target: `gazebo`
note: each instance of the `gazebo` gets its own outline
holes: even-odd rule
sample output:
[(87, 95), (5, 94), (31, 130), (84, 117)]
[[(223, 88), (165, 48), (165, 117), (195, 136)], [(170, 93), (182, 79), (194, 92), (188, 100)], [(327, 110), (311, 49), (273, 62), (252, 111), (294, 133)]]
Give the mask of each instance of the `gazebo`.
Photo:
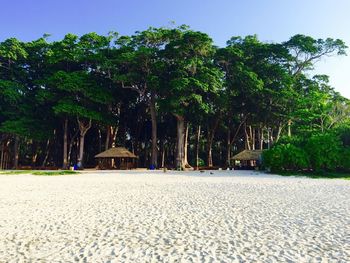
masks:
[(113, 147), (111, 148), (94, 156), (99, 160), (98, 165), (99, 169), (118, 169), (125, 170), (132, 169), (136, 168), (136, 163), (135, 161), (138, 157), (134, 154), (123, 147)]
[(232, 159), (234, 162), (235, 166), (237, 166), (236, 163), (238, 160), (239, 166), (237, 167), (242, 168), (253, 168), (259, 166), (261, 162), (262, 156), (262, 150), (245, 150), (241, 152), (232, 157)]

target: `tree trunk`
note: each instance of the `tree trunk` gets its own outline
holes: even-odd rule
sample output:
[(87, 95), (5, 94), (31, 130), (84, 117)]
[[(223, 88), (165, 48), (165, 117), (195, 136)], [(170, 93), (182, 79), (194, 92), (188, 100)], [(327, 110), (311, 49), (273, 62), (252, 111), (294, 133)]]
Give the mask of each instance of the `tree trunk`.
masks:
[(208, 166), (209, 167), (213, 167), (212, 154), (212, 144), (211, 142), (208, 146), (207, 152)]
[(177, 136), (176, 155), (176, 168), (180, 170), (181, 170), (185, 169), (184, 156), (184, 147), (185, 127), (185, 123), (184, 118), (183, 116), (175, 115), (177, 122)]
[(264, 130), (262, 127), (259, 135), (260, 140), (259, 144), (260, 150), (263, 150), (263, 144), (264, 134)]
[(227, 147), (226, 151), (227, 149), (226, 160), (226, 166), (229, 168), (231, 165), (231, 161), (230, 163), (231, 157), (231, 132), (230, 127), (228, 127), (227, 134)]
[(79, 118), (77, 120), (78, 122), (80, 133), (79, 154), (78, 161), (79, 165), (80, 163), (80, 168), (83, 168), (83, 164), (84, 150), (84, 146), (85, 136), (87, 132), (87, 131), (91, 128), (92, 124), (91, 118), (86, 126), (83, 122), (84, 121), (80, 121)]
[(36, 162), (37, 164), (37, 155), (38, 157), (37, 148), (37, 143), (34, 141), (32, 141), (32, 156), (31, 165), (32, 167), (36, 167), (37, 166)]
[(105, 146), (105, 150), (108, 150), (110, 148), (110, 144), (111, 130), (111, 126), (107, 126), (106, 135)]
[(210, 130), (209, 124), (208, 126), (207, 151), (207, 158), (208, 166), (211, 167), (213, 166), (212, 155), (212, 146), (214, 139), (215, 133), (218, 126), (220, 120), (220, 116), (219, 115), (216, 119), (214, 124), (212, 128)]
[(19, 136), (17, 135), (15, 135), (14, 150), (14, 169), (18, 169), (19, 153)]
[[(255, 135), (255, 131), (256, 133), (255, 129), (255, 127), (252, 132), (252, 150), (255, 150), (255, 138), (256, 140)], [(252, 129), (252, 127), (250, 126), (251, 131)]]
[(111, 147), (116, 147), (116, 140), (118, 132), (118, 128), (116, 127), (112, 127), (112, 126), (110, 127), (111, 131), (111, 139), (112, 137)]
[(75, 141), (79, 133), (79, 131), (78, 129), (72, 137), (71, 137), (69, 145), (68, 156), (68, 165), (70, 165), (71, 161), (71, 155), (73, 147), (73, 146), (75, 143)]
[(250, 140), (249, 133), (248, 135), (246, 124), (244, 128), (245, 134), (245, 139), (246, 143), (245, 141), (246, 147), (244, 147), (248, 150), (251, 150)]
[(189, 130), (189, 126), (188, 121), (185, 125), (185, 130), (184, 147), (184, 164), (186, 168), (193, 168), (189, 165), (188, 160), (188, 142)]
[(4, 145), (5, 143), (1, 142), (3, 141), (0, 141), (1, 145), (0, 165), (0, 170), (4, 169), (4, 161), (5, 149), (5, 145)]
[(151, 117), (152, 127), (152, 136), (151, 155), (151, 165), (154, 165), (157, 169), (158, 165), (157, 140), (157, 121), (156, 110), (155, 99), (155, 95), (152, 91), (151, 93), (151, 97), (149, 106), (150, 108)]
[(271, 147), (271, 141), (272, 135), (271, 137), (272, 130), (269, 128), (267, 128), (267, 135), (268, 149), (272, 148)]
[[(278, 142), (281, 136), (283, 128), (284, 127), (280, 124), (278, 128), (276, 139), (276, 142)], [(272, 143), (274, 141), (272, 138)]]
[(85, 134), (81, 134), (79, 140), (80, 140), (79, 143), (79, 155), (78, 162), (80, 162), (80, 167), (82, 168), (83, 166), (84, 148)]
[(291, 127), (292, 121), (290, 120), (288, 120), (288, 137), (291, 137), (292, 135), (291, 131)]
[(41, 166), (44, 167), (46, 166), (46, 163), (49, 155), (50, 143), (50, 139), (48, 139), (46, 145), (46, 153), (43, 161)]
[(164, 168), (165, 166), (165, 154), (166, 150), (164, 140), (162, 143), (162, 152), (161, 167)]
[(67, 169), (68, 167), (68, 156), (67, 152), (68, 140), (68, 119), (66, 118), (64, 122), (64, 126), (63, 143), (63, 162), (62, 169)]
[(195, 145), (196, 151), (196, 168), (198, 171), (199, 167), (199, 149), (200, 139), (201, 127), (199, 124), (197, 128), (196, 141), (196, 147)]
[(98, 132), (98, 142), (99, 148), (98, 152), (102, 152), (102, 137), (101, 130), (99, 127)]

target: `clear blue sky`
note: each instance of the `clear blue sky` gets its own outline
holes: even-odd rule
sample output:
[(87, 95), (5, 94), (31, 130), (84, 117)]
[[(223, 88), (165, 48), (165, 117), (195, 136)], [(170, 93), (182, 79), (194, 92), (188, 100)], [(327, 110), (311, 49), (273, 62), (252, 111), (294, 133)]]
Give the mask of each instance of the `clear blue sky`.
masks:
[[(257, 34), (261, 40), (278, 42), (286, 40), (294, 34), (300, 33), (319, 38), (329, 37), (343, 39), (350, 47), (350, 0), (215, 0), (143, 0), (138, 1), (134, 0), (32, 0), (0, 0), (1, 7), (0, 26), (0, 42), (9, 37), (16, 37), (24, 41), (29, 41), (40, 37), (45, 33), (50, 33), (52, 40), (61, 39), (68, 31), (79, 35), (89, 32), (95, 32), (105, 34), (112, 30), (124, 34), (131, 34), (138, 30), (142, 30), (152, 26), (167, 26), (171, 21), (175, 21), (177, 25), (185, 24), (190, 25), (192, 29), (204, 31), (212, 37), (217, 45), (222, 46), (231, 36)], [(341, 58), (328, 58), (318, 64), (316, 72), (330, 75), (332, 85), (345, 96), (350, 98), (350, 49), (349, 56)]]

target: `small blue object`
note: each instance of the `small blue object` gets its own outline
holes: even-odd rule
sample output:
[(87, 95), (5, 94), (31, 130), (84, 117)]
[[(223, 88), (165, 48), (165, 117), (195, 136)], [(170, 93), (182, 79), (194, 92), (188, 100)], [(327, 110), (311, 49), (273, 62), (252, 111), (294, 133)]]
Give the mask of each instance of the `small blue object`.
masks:
[(155, 170), (155, 165), (151, 164), (150, 166), (150, 170)]

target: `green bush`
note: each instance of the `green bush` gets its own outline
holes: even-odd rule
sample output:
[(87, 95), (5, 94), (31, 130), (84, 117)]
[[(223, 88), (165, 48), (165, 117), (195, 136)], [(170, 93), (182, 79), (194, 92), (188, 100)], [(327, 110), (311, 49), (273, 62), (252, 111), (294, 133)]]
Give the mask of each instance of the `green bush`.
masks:
[(350, 170), (350, 147), (347, 147), (343, 149), (342, 154), (342, 164), (344, 165), (342, 165), (345, 170)]
[(205, 163), (203, 159), (199, 158), (198, 163), (199, 167), (204, 166), (205, 166)]
[(270, 168), (273, 172), (286, 171), (298, 171), (307, 169), (318, 173), (322, 172), (333, 172), (337, 170), (350, 170), (350, 147), (349, 143), (350, 135), (350, 126), (343, 125), (332, 131), (325, 133), (319, 133), (311, 135), (307, 138), (297, 137), (299, 136), (287, 137), (281, 138), (279, 142), (274, 145), (271, 149), (264, 152), (263, 155), (263, 163), (266, 168)]
[(350, 147), (350, 124), (344, 124), (342, 125), (337, 127), (335, 130), (336, 135), (339, 136), (343, 144), (343, 146), (348, 147)]
[(342, 143), (339, 137), (334, 134), (328, 133), (323, 134), (318, 134), (311, 137), (307, 142), (305, 146), (305, 149), (310, 159), (310, 164), (311, 168), (315, 171), (326, 170), (332, 171), (342, 165)]
[(280, 144), (275, 146), (271, 149), (263, 152), (263, 158), (264, 166), (270, 168), (274, 172), (289, 170), (297, 171), (307, 168), (309, 163), (308, 156), (304, 150), (290, 143), (285, 144)]

